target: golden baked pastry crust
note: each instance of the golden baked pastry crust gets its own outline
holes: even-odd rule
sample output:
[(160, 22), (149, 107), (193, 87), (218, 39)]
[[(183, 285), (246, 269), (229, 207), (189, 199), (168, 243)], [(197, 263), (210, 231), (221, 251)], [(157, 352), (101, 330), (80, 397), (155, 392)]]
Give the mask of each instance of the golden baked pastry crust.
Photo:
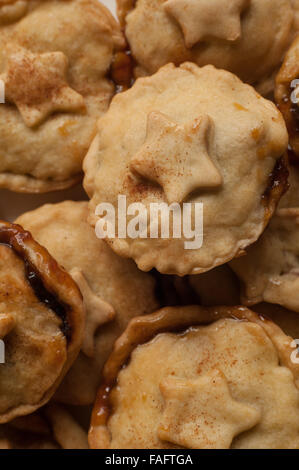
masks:
[(212, 64), (219, 68), (224, 68), (236, 74), (243, 80), (256, 86), (261, 93), (268, 94), (274, 87), (274, 76), (281, 63), (284, 54), (298, 28), (298, 3), (291, 0), (231, 0), (224, 8), (223, 0), (118, 0), (118, 15), (137, 63), (136, 72), (137, 76), (154, 73), (162, 66), (172, 61), (177, 65), (185, 61), (192, 61), (200, 66)]
[(24, 231), (21, 226), (0, 222), (0, 331), (0, 336), (5, 346), (5, 363), (0, 365), (1, 388), (0, 393), (0, 422), (5, 423), (18, 416), (31, 413), (46, 403), (53, 394), (79, 352), (82, 340), (82, 329), (84, 329), (84, 315), (82, 297), (75, 283), (67, 273), (61, 269), (49, 253), (34, 240), (29, 232)]
[(203, 203), (204, 219), (204, 240), (201, 249), (185, 249), (185, 237), (151, 238), (148, 226), (147, 238), (111, 237), (105, 239), (118, 255), (133, 258), (141, 270), (148, 271), (154, 267), (161, 273), (184, 275), (189, 274), (199, 274), (227, 262), (256, 240), (265, 228), (286, 185), (287, 173), (282, 157), (287, 147), (287, 134), (282, 117), (273, 104), (263, 99), (249, 86), (242, 83), (236, 76), (210, 66), (199, 68), (194, 64), (186, 63), (177, 68), (172, 63), (160, 69), (155, 75), (137, 80), (132, 88), (114, 98), (108, 111), (99, 121), (98, 133), (84, 161), (84, 187), (90, 198), (90, 223), (95, 226), (100, 217), (94, 214), (99, 203), (110, 203), (117, 213), (119, 195), (126, 195), (127, 207), (132, 203), (142, 203), (149, 212), (151, 203), (171, 203), (175, 200), (182, 208), (184, 202)]
[[(294, 312), (287, 309), (281, 306), (276, 304), (272, 304), (263, 302), (252, 307), (253, 310), (264, 317), (269, 319), (280, 327), (284, 332), (287, 335), (298, 340), (299, 338), (299, 329), (298, 312)], [(296, 353), (296, 346), (294, 346), (295, 351)]]
[[(125, 42), (119, 27), (109, 11), (96, 0), (28, 0), (0, 4), (0, 78), (5, 86), (5, 95), (6, 103), (0, 105), (0, 129), (1, 145), (0, 168), (0, 187), (20, 192), (44, 192), (66, 188), (78, 182), (82, 177), (82, 161), (95, 134), (97, 120), (107, 109), (115, 88), (109, 76), (110, 66), (117, 51), (124, 49)], [(26, 7), (22, 15), (11, 15), (14, 10), (19, 11), (22, 6)], [(11, 19), (6, 21), (2, 17), (7, 16), (9, 11)]]
[(88, 449), (87, 435), (87, 431), (80, 425), (71, 412), (64, 407), (51, 402), (33, 414), (17, 418), (6, 424), (0, 425), (0, 449), (4, 448), (11, 449)]
[(20, 216), (16, 221), (30, 231), (36, 239), (48, 249), (51, 254), (72, 276), (82, 292), (86, 314), (86, 323), (81, 351), (77, 359), (63, 381), (55, 396), (56, 400), (77, 405), (93, 404), (100, 379), (103, 366), (111, 351), (114, 342), (126, 327), (128, 322), (135, 316), (153, 312), (159, 305), (156, 300), (154, 279), (149, 275), (139, 271), (133, 261), (117, 257), (107, 244), (102, 240), (97, 239), (94, 231), (87, 222), (87, 202), (67, 201), (52, 205), (46, 205)]
[[(298, 388), (298, 366), (291, 361), (291, 340), (274, 323), (243, 307), (204, 308), (192, 306), (179, 308), (165, 308), (152, 315), (132, 320), (124, 333), (117, 341), (111, 355), (104, 368), (104, 378), (94, 407), (89, 435), (90, 448), (168, 448), (185, 447), (206, 448), (229, 447), (227, 436), (236, 437), (232, 444), (236, 448), (275, 447), (299, 448), (297, 417), (290, 421), (284, 405), (294, 407), (293, 412), (297, 416), (299, 411)], [(224, 425), (216, 426), (222, 412), (217, 409), (217, 400), (223, 400), (223, 394), (211, 403), (216, 414), (216, 422), (205, 413), (211, 404), (207, 398), (202, 411), (207, 420), (204, 425), (200, 420), (201, 413), (190, 415), (187, 407), (198, 399), (191, 395), (193, 387), (198, 385), (197, 397), (204, 393), (205, 381), (210, 384), (209, 389), (213, 396), (213, 383), (223, 387), (222, 374), (227, 377), (231, 397), (222, 405), (229, 410)], [(185, 390), (192, 402), (176, 402), (173, 393)], [(214, 438), (223, 437), (223, 441), (205, 441), (210, 425), (215, 434)], [(200, 334), (196, 349), (186, 346)], [(239, 427), (242, 423), (253, 431), (242, 434)], [(282, 406), (280, 400), (286, 389), (289, 396)], [(235, 426), (232, 409), (240, 414)], [(232, 398), (238, 402), (231, 409), (229, 403)], [(152, 358), (152, 367), (148, 367), (148, 352)], [(130, 386), (134, 384), (134, 400), (130, 393)], [(175, 416), (182, 420), (180, 424), (174, 424)], [(227, 348), (222, 343), (223, 337), (229, 343)], [(269, 388), (273, 387), (273, 393), (267, 398)], [(143, 432), (140, 431), (140, 416), (143, 423)], [(285, 434), (279, 431), (284, 428), (283, 421), (287, 429)], [(200, 426), (194, 430), (193, 425), (197, 421)], [(240, 340), (244, 347), (237, 348)], [(159, 386), (164, 399), (158, 393)], [(164, 394), (168, 387), (170, 395)], [(210, 383), (210, 374), (214, 377)], [(228, 422), (232, 426), (227, 430)], [(189, 421), (184, 425), (187, 416)], [(155, 437), (157, 433), (162, 439)]]
[(279, 202), (278, 208), (265, 231), (257, 242), (248, 249), (248, 254), (231, 262), (231, 266), (241, 281), (241, 300), (246, 305), (251, 306), (261, 302), (267, 302), (279, 305), (299, 313), (299, 305), (297, 292), (298, 250), (298, 241), (299, 199), (298, 194), (299, 172), (294, 153), (290, 152), (290, 159), (288, 185), (288, 189)]
[(298, 275), (298, 258), (299, 208), (281, 208), (276, 212), (262, 236), (253, 246), (249, 248), (246, 256), (233, 260), (230, 264), (240, 279), (242, 284), (242, 302), (246, 305), (253, 305), (260, 302), (267, 302), (281, 305), (293, 311), (299, 312), (299, 297), (297, 293), (299, 284)]

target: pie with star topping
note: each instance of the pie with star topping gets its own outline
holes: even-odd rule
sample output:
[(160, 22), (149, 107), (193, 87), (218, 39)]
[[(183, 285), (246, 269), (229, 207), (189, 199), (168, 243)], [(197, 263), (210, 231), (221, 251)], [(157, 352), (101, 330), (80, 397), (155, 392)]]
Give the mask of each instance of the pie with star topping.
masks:
[(125, 43), (118, 24), (107, 9), (96, 0), (27, 0), (23, 1), (0, 1), (0, 80), (5, 93), (5, 104), (0, 104), (0, 137), (1, 143), (0, 166), (0, 187), (20, 192), (36, 193), (66, 188), (78, 182), (82, 177), (82, 161), (95, 134), (97, 120), (107, 109), (115, 88), (109, 77), (110, 67), (117, 52), (123, 49)]
[(113, 343), (126, 327), (128, 322), (135, 316), (153, 312), (159, 306), (155, 294), (155, 282), (151, 275), (138, 271), (133, 261), (117, 257), (105, 242), (97, 238), (94, 231), (86, 221), (88, 212), (86, 202), (66, 201), (58, 204), (42, 206), (34, 211), (26, 213), (19, 217), (16, 222), (28, 229), (41, 244), (46, 247), (54, 258), (71, 274), (81, 291), (86, 312), (86, 322), (82, 347), (79, 356), (62, 383), (56, 394), (56, 400), (77, 405), (85, 405), (93, 403), (99, 383), (101, 371), (106, 360), (112, 349)]
[(259, 88), (260, 93), (268, 94), (274, 87), (274, 76), (280, 65), (284, 54), (298, 29), (298, 4), (292, 0), (118, 0), (119, 19), (123, 27), (137, 65), (136, 76), (151, 74), (167, 63), (173, 62), (177, 65), (186, 61), (192, 61), (201, 66), (209, 64), (231, 71), (247, 82)]
[(105, 449), (173, 449), (177, 448), (206, 449), (299, 448), (299, 412), (298, 365), (291, 361), (292, 339), (284, 334), (280, 328), (270, 321), (243, 307), (205, 308), (192, 306), (181, 308), (166, 308), (148, 316), (133, 319), (124, 333), (118, 340), (105, 366), (103, 379), (94, 408), (89, 435), (90, 448)]
[[(161, 273), (182, 275), (203, 273), (234, 258), (261, 235), (286, 185), (287, 173), (283, 157), (287, 147), (287, 132), (281, 115), (273, 103), (263, 99), (252, 87), (244, 84), (231, 73), (208, 66), (200, 68), (189, 62), (177, 68), (171, 64), (161, 68), (155, 75), (137, 80), (131, 89), (115, 96), (108, 111), (99, 121), (97, 135), (84, 161), (84, 187), (91, 200), (89, 206), (89, 222), (99, 228), (99, 224), (112, 226), (113, 221), (106, 219), (106, 204), (115, 211), (115, 230), (100, 233), (118, 255), (133, 258), (141, 270), (148, 271), (155, 267)], [(186, 229), (194, 227), (194, 235), (200, 233), (200, 220), (203, 220), (203, 245), (189, 244), (193, 234)], [(193, 227), (188, 227), (184, 214), (190, 210)], [(117, 217), (124, 217), (125, 230), (117, 226)], [(165, 211), (161, 217), (152, 215), (156, 209)], [(147, 217), (145, 230), (141, 230), (144, 212)], [(203, 204), (203, 218), (200, 217), (200, 204)], [(120, 203), (125, 198), (125, 211)], [(134, 216), (139, 213), (138, 225)], [(168, 211), (169, 221), (164, 215)]]
[(0, 222), (0, 337), (4, 358), (1, 353), (0, 376), (0, 423), (5, 423), (18, 416), (25, 415), (33, 412), (47, 402), (55, 392), (64, 376), (78, 355), (82, 341), (84, 325), (84, 314), (82, 298), (79, 290), (72, 279), (56, 262), (43, 247), (36, 242), (30, 234), (17, 225)]

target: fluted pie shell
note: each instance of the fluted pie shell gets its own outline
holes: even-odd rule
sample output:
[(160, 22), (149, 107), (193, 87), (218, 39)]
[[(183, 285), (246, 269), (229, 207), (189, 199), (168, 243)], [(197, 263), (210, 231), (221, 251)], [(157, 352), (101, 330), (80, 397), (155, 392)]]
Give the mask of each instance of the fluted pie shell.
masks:
[(47, 248), (53, 257), (71, 274), (82, 292), (86, 316), (86, 324), (84, 332), (83, 342), (79, 356), (64, 379), (54, 398), (65, 403), (77, 405), (88, 405), (94, 402), (101, 377), (102, 368), (112, 349), (114, 341), (122, 334), (128, 323), (133, 317), (154, 312), (159, 306), (156, 298), (155, 287), (155, 281), (151, 275), (139, 271), (133, 261), (118, 257), (103, 240), (98, 239), (92, 227), (87, 223), (88, 203), (84, 202), (65, 201), (57, 204), (48, 204), (21, 216), (16, 220), (32, 233), (37, 240)]
[(218, 448), (299, 448), (299, 416), (298, 365), (291, 360), (292, 338), (286, 336), (278, 326), (244, 307), (207, 308), (193, 306), (165, 308), (152, 315), (133, 319), (124, 333), (118, 340), (104, 370), (104, 378), (94, 407), (89, 436), (90, 448), (107, 449), (118, 449), (131, 448), (156, 449), (193, 448), (197, 449)]
[(137, 76), (154, 73), (163, 65), (173, 62), (177, 65), (185, 61), (192, 61), (201, 66), (212, 64), (219, 68), (223, 68), (236, 74), (243, 80), (254, 85), (264, 94), (274, 89), (274, 78), (289, 45), (298, 30), (298, 18), (299, 6), (297, 0), (137, 0), (117, 0), (119, 18), (137, 64), (135, 72)]
[(25, 415), (33, 412), (47, 402), (54, 393), (79, 352), (81, 346), (84, 327), (84, 314), (82, 298), (79, 290), (70, 276), (57, 263), (42, 246), (35, 241), (29, 232), (24, 231), (21, 226), (0, 222), (0, 339), (5, 353), (4, 362), (0, 364), (0, 423), (5, 423), (20, 415)]
[[(119, 256), (133, 258), (141, 270), (148, 271), (154, 268), (165, 274), (199, 274), (229, 261), (240, 254), (261, 235), (286, 185), (287, 173), (283, 157), (287, 147), (287, 132), (281, 115), (273, 103), (264, 99), (251, 87), (243, 83), (231, 73), (208, 66), (200, 68), (190, 62), (179, 67), (169, 64), (161, 68), (154, 76), (138, 79), (130, 90), (115, 96), (107, 113), (99, 121), (97, 135), (84, 161), (84, 187), (91, 200), (89, 204), (89, 221), (93, 226), (106, 216), (101, 206), (102, 202), (111, 206), (116, 215), (115, 233), (105, 234), (105, 240)], [(203, 203), (203, 246), (185, 247), (190, 239), (186, 230), (188, 225), (182, 215), (178, 224), (181, 230), (179, 235), (175, 234), (170, 223), (169, 232), (162, 236), (162, 228), (167, 218), (163, 216), (150, 219), (151, 206), (161, 204), (168, 209), (175, 205), (181, 215), (186, 204), (190, 206), (192, 228), (197, 220), (196, 233), (200, 232), (199, 217), (195, 217), (199, 204)], [(139, 210), (140, 204), (147, 210), (147, 223), (145, 229), (136, 236), (129, 233), (130, 224), (135, 224), (133, 216)], [(117, 214), (126, 215), (119, 203), (119, 196), (126, 198), (126, 204), (131, 212), (126, 218), (127, 235), (119, 234), (117, 223)], [(157, 236), (152, 236), (152, 229), (157, 228)]]

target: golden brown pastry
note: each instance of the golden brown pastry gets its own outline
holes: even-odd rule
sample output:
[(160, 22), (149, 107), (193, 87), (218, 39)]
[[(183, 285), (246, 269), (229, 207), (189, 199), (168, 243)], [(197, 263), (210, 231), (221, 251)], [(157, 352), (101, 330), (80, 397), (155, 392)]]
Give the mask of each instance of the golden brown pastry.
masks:
[(236, 273), (241, 281), (243, 289), (242, 292), (242, 302), (246, 305), (253, 305), (260, 302), (267, 302), (281, 305), (293, 311), (299, 312), (299, 297), (298, 292), (299, 284), (299, 280), (298, 276), (299, 270), (298, 258), (299, 254), (299, 208), (281, 208), (276, 212), (269, 225), (259, 240), (251, 247), (247, 251), (247, 255), (234, 260), (230, 264), (232, 268)]
[(97, 120), (107, 109), (115, 88), (107, 75), (116, 51), (124, 47), (124, 41), (118, 25), (108, 10), (96, 0), (24, 0), (24, 1), (0, 1), (0, 79), (5, 86), (5, 104), (0, 104), (0, 136), (1, 144), (0, 167), (0, 187), (22, 192), (44, 192), (69, 187), (82, 178), (82, 161), (95, 133)]
[(211, 449), (220, 448), (299, 448), (299, 414), (298, 365), (291, 361), (291, 338), (286, 336), (278, 326), (243, 307), (204, 308), (193, 306), (182, 308), (167, 308), (145, 317), (132, 320), (124, 334), (117, 341), (113, 352), (105, 366), (103, 382), (94, 408), (88, 442), (92, 448), (112, 449), (135, 448), (169, 449), (178, 448)]
[[(252, 307), (253, 310), (266, 318), (270, 319), (280, 327), (284, 332), (286, 334), (299, 341), (299, 317), (298, 312), (294, 312), (287, 309), (279, 305), (271, 304), (263, 302)], [(296, 348), (295, 344), (293, 348)]]
[(97, 239), (94, 231), (87, 222), (87, 202), (66, 201), (55, 205), (46, 205), (34, 211), (26, 213), (17, 219), (18, 223), (29, 229), (39, 242), (46, 246), (53, 257), (71, 274), (78, 285), (83, 296), (86, 313), (86, 324), (81, 352), (75, 363), (65, 378), (55, 398), (67, 403), (86, 405), (93, 403), (101, 374), (101, 370), (112, 348), (114, 341), (124, 330), (129, 320), (138, 315), (149, 313), (155, 310), (158, 306), (155, 296), (155, 286), (154, 279), (149, 275), (139, 271), (133, 261), (117, 257), (109, 247), (101, 240)]
[[(84, 161), (84, 187), (91, 199), (89, 220), (96, 228), (100, 225), (104, 238), (118, 255), (133, 258), (141, 270), (148, 271), (154, 267), (161, 273), (184, 275), (202, 273), (226, 262), (238, 255), (262, 233), (285, 187), (287, 174), (282, 157), (286, 151), (288, 138), (282, 116), (272, 103), (264, 99), (252, 88), (230, 73), (210, 66), (199, 68), (195, 64), (185, 63), (179, 67), (169, 64), (150, 77), (138, 79), (132, 88), (114, 97), (108, 112), (99, 120), (98, 133)], [(117, 225), (117, 217), (125, 216), (125, 230)], [(106, 217), (106, 204), (115, 212), (112, 219)], [(203, 238), (200, 241), (201, 221), (203, 225)], [(203, 219), (198, 211), (203, 203)], [(161, 219), (158, 212), (161, 208), (164, 212)], [(102, 229), (102, 224), (107, 225), (110, 230)], [(194, 232), (187, 230), (193, 226)]]
[(18, 416), (31, 413), (46, 403), (56, 390), (64, 376), (76, 358), (81, 346), (84, 327), (84, 314), (82, 298), (79, 290), (72, 279), (56, 262), (43, 247), (36, 242), (30, 234), (17, 225), (0, 222), (0, 339), (5, 351), (4, 363), (0, 363), (0, 423), (5, 423)]
[(50, 403), (34, 414), (19, 418), (17, 418), (9, 423), (0, 426), (0, 449), (88, 449), (87, 433), (74, 418), (70, 411), (59, 405)]
[(208, 64), (231, 71), (245, 81), (257, 86), (265, 94), (274, 88), (274, 75), (281, 63), (284, 54), (298, 28), (297, 16), (299, 9), (298, 3), (291, 0), (151, 0), (118, 0), (118, 14), (137, 64), (136, 75), (152, 74), (169, 62), (173, 62), (177, 65), (185, 61), (192, 61), (201, 66)]

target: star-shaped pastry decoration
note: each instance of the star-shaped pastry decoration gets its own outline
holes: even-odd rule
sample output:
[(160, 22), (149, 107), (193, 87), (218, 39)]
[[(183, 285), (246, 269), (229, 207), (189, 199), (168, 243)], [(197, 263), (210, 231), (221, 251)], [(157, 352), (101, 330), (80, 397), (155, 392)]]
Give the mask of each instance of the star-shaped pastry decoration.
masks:
[(239, 434), (254, 427), (260, 420), (261, 414), (256, 408), (237, 401), (232, 397), (228, 383), (223, 373), (215, 369), (206, 374), (193, 380), (188, 380), (172, 377), (166, 378), (160, 385), (165, 404), (163, 415), (158, 430), (159, 439), (184, 447), (198, 449), (208, 448), (212, 449), (221, 448), (225, 449), (230, 448), (233, 438)]
[(68, 58), (61, 52), (53, 52), (41, 54), (36, 54), (24, 49), (19, 49), (11, 52), (7, 61), (5, 72), (0, 77), (5, 85), (5, 97), (7, 101), (16, 105), (27, 127), (33, 127), (38, 125), (44, 121), (49, 115), (55, 112), (78, 112), (85, 109), (84, 97), (68, 86), (67, 80)]
[(134, 173), (157, 183), (162, 186), (167, 200), (170, 204), (174, 202), (181, 203), (193, 190), (200, 189), (216, 188), (222, 185), (222, 177), (209, 155), (209, 150), (213, 133), (213, 123), (210, 117), (205, 115), (183, 126), (177, 124), (161, 113), (152, 111), (148, 116), (146, 139), (144, 144), (130, 162), (130, 170)]
[(229, 41), (236, 41), (241, 35), (241, 13), (248, 7), (251, 0), (231, 0), (227, 1), (221, 0), (168, 0), (164, 5), (164, 9), (179, 23), (184, 35), (186, 47), (190, 48), (200, 41), (212, 37)]
[(71, 275), (78, 286), (82, 294), (86, 313), (86, 320), (84, 337), (83, 341), (82, 350), (86, 356), (93, 357), (95, 348), (95, 335), (98, 328), (114, 319), (115, 315), (115, 311), (111, 305), (104, 301), (91, 290), (84, 276), (80, 270), (75, 268), (71, 271)]
[(12, 330), (15, 326), (15, 320), (13, 316), (11, 314), (7, 313), (0, 313), (0, 339), (4, 339)]

